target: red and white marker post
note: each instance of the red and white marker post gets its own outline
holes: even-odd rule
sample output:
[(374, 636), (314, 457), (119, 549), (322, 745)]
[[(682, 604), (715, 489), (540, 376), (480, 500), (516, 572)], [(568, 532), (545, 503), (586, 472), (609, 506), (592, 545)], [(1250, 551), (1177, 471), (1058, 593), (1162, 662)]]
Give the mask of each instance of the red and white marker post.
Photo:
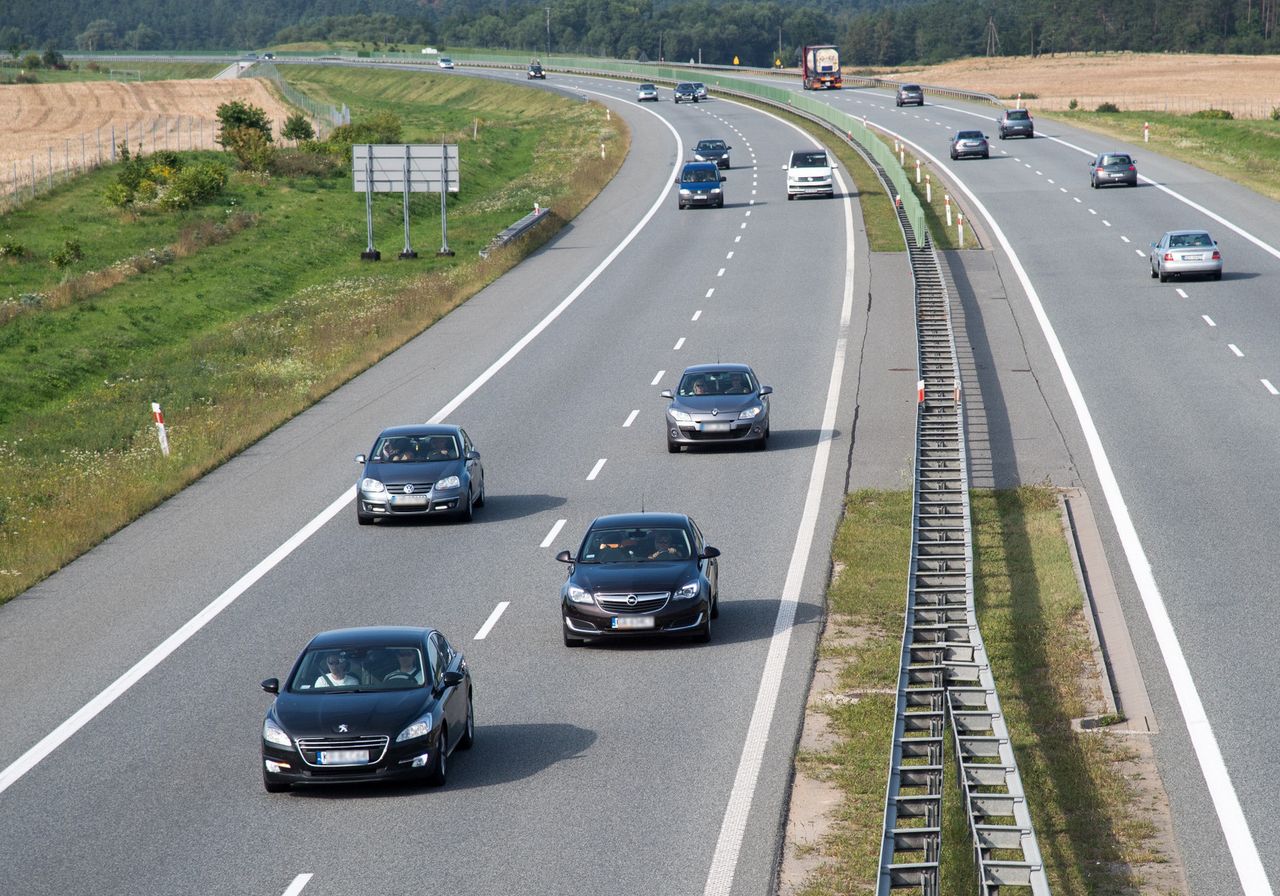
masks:
[(153, 402), (151, 405), (153, 417), (156, 426), (159, 442), (163, 455), (167, 457), (170, 455), (170, 451), (161, 406), (157, 403)]
[(918, 404), (923, 404), (925, 399), (925, 380), (922, 379), (917, 381), (917, 398)]

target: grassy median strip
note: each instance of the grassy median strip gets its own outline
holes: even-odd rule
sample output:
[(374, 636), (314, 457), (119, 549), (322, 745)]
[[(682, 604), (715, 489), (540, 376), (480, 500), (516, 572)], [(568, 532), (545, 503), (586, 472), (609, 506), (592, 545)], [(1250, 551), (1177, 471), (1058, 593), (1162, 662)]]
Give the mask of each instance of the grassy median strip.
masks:
[[(397, 261), (403, 242), (400, 195), (374, 196), (375, 241), (385, 259), (376, 265), (359, 259), (366, 246), (364, 196), (353, 192), (347, 163), (335, 175), (279, 177), (237, 173), (215, 204), (184, 213), (130, 212), (112, 208), (102, 197), (115, 169), (98, 170), (0, 217), (0, 303), (10, 312), (0, 324), (0, 602), (18, 594), (304, 409), (432, 324), (493, 280), (580, 211), (613, 176), (626, 154), (630, 138), (624, 124), (599, 106), (516, 85), (427, 74), (313, 67), (293, 70), (309, 94), (349, 105), (356, 123), (373, 112), (394, 111), (404, 124), (403, 141), (459, 143), (463, 192), (449, 200), (449, 243), (456, 257), (436, 258), (441, 239), (438, 195), (416, 194), (411, 203), (411, 228), (420, 259)], [(477, 253), (495, 234), (533, 209), (535, 201), (553, 210), (551, 218), (520, 245), (481, 260)], [(163, 406), (173, 454), (163, 458), (149, 416), (153, 400)], [(69, 240), (78, 244), (79, 260), (55, 265)]]
[[(975, 598), (981, 627), (1019, 763), (1041, 849), (1055, 895), (1139, 892), (1145, 879), (1143, 864), (1164, 861), (1151, 844), (1153, 826), (1143, 813), (1123, 764), (1132, 756), (1122, 734), (1074, 730), (1070, 720), (1088, 715), (1098, 698), (1082, 598), (1075, 578), (1053, 489), (1027, 486), (1016, 490), (972, 493), (975, 534)], [(834, 694), (818, 701), (837, 740), (832, 749), (799, 755), (799, 771), (837, 786), (844, 794), (837, 821), (819, 849), (826, 863), (806, 881), (803, 896), (868, 893), (875, 891), (909, 553), (911, 500), (910, 492), (861, 491), (847, 496), (844, 517), (835, 539), (827, 625), (819, 656), (840, 663)], [(947, 765), (941, 892), (968, 896), (976, 885), (967, 822), (954, 777), (954, 764)]]

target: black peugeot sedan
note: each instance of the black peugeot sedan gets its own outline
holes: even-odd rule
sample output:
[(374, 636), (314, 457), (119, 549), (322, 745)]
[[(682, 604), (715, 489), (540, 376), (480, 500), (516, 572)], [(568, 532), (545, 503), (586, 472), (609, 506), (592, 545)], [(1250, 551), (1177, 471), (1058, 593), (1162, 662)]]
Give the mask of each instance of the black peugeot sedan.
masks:
[(314, 636), (297, 660), (283, 688), (275, 677), (262, 682), (263, 691), (277, 695), (265, 718), (262, 731), (263, 782), (267, 792), (284, 792), (292, 785), (418, 779), (433, 785), (445, 784), (447, 757), (456, 749), (468, 750), (475, 740), (472, 684), (466, 660), (438, 630), (414, 627), (368, 627), (329, 631)]
[(467, 433), (459, 426), (443, 424), (418, 424), (391, 427), (382, 431), (375, 441), (369, 455), (357, 455), (355, 460), (364, 467), (357, 485), (356, 508), (358, 524), (367, 525), (380, 518), (436, 515), (453, 516), (465, 521), (472, 520), (473, 509), (485, 504), (485, 477), (479, 454)]
[(761, 385), (753, 370), (747, 364), (698, 364), (686, 368), (676, 390), (664, 390), (659, 394), (670, 401), (665, 415), (667, 448), (670, 453), (677, 453), (685, 446), (725, 443), (749, 444), (762, 451), (766, 446), (770, 431), (770, 396), (773, 391), (771, 386)]
[(718, 549), (708, 545), (696, 523), (685, 514), (650, 512), (601, 516), (592, 522), (575, 556), (565, 549), (555, 559), (571, 566), (561, 591), (563, 639), (566, 646), (575, 647), (588, 640), (655, 635), (692, 637), (704, 643), (710, 640), (712, 620), (718, 617)]

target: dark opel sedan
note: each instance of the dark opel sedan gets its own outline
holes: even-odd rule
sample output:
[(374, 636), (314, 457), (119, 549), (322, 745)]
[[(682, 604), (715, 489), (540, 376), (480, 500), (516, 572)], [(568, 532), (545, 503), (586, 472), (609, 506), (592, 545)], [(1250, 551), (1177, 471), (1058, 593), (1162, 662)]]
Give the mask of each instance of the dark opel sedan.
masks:
[(475, 742), (471, 676), (465, 659), (436, 629), (410, 627), (367, 627), (331, 631), (315, 635), (296, 662), (283, 688), (275, 677), (262, 682), (263, 691), (277, 695), (265, 718), (262, 731), (263, 782), (267, 792), (283, 792), (294, 784), (369, 782), (410, 778), (436, 785), (445, 784), (447, 757), (456, 749), (468, 750)]
[(480, 457), (467, 433), (459, 426), (440, 424), (418, 424), (388, 428), (378, 435), (369, 455), (357, 455), (355, 460), (365, 466), (357, 485), (356, 508), (358, 523), (365, 526), (379, 518), (434, 515), (452, 515), (469, 522), (474, 509), (485, 504), (485, 479)]
[(705, 364), (686, 367), (676, 391), (664, 390), (659, 394), (670, 401), (665, 415), (667, 448), (670, 453), (678, 453), (681, 447), (712, 443), (746, 443), (760, 450), (766, 449), (770, 430), (770, 386), (762, 386), (751, 368), (744, 364)]
[(702, 642), (710, 641), (712, 619), (718, 617), (718, 550), (706, 544), (701, 532), (690, 516), (671, 513), (636, 513), (601, 516), (592, 523), (575, 557), (568, 550), (558, 553), (556, 560), (570, 565), (567, 579), (561, 590), (564, 645), (576, 647), (586, 640), (651, 635), (690, 636)]

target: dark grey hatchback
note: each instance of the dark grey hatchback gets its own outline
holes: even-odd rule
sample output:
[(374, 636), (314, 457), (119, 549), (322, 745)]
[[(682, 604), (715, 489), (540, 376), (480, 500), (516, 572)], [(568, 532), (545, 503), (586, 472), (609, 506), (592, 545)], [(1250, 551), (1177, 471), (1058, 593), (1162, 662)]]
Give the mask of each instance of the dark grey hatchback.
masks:
[(1099, 153), (1090, 164), (1090, 186), (1095, 189), (1106, 184), (1126, 184), (1130, 186), (1137, 186), (1136, 160), (1126, 153), (1114, 152)]
[(753, 370), (747, 364), (698, 364), (686, 368), (676, 390), (663, 390), (661, 396), (671, 401), (666, 412), (666, 442), (669, 453), (678, 453), (682, 447), (718, 443), (748, 444), (759, 450), (765, 450), (770, 433), (770, 396), (773, 391), (771, 386), (761, 385)]
[(485, 504), (485, 477), (479, 454), (467, 433), (459, 426), (444, 424), (416, 424), (387, 428), (379, 434), (368, 456), (361, 454), (354, 459), (365, 467), (357, 484), (356, 511), (359, 524), (367, 525), (380, 518), (449, 515), (467, 521), (472, 519), (473, 509)]
[(601, 516), (592, 522), (575, 556), (565, 549), (555, 559), (570, 566), (567, 579), (561, 590), (563, 639), (566, 646), (577, 646), (587, 640), (652, 635), (689, 636), (703, 642), (710, 641), (712, 619), (718, 617), (718, 549), (706, 544), (699, 527), (686, 514), (650, 512)]

